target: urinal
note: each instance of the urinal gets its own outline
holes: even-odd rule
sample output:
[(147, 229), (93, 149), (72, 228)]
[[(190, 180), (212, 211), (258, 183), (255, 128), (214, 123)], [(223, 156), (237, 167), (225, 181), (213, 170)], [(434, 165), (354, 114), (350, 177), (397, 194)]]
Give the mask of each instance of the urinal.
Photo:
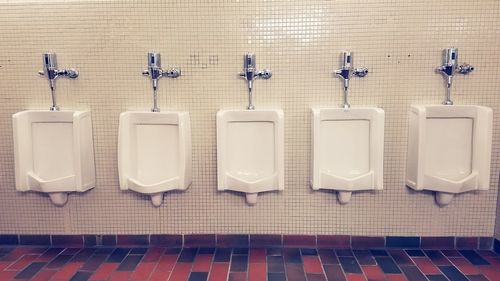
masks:
[(492, 139), (492, 111), (489, 107), (466, 105), (420, 105), (411, 107), (409, 119), (409, 132), (406, 179), (406, 184), (411, 188), (417, 190), (430, 190), (436, 192), (436, 202), (442, 206), (449, 204), (455, 194), (475, 190), (487, 190), (489, 186)]
[(313, 190), (326, 189), (338, 190), (338, 201), (344, 204), (349, 202), (353, 191), (366, 190), (379, 190), (383, 188), (383, 163), (384, 141), (384, 112), (381, 108), (368, 107), (347, 109), (339, 108), (312, 108), (313, 131), (312, 136), (312, 178), (311, 185)]
[(246, 193), (246, 202), (250, 205), (256, 204), (258, 193), (268, 191), (284, 189), (284, 139), (283, 116), (282, 110), (273, 110), (220, 110), (217, 114), (217, 158), (218, 180), (218, 190), (231, 190)]
[(13, 115), (15, 169), (16, 187), (17, 191), (35, 191), (47, 193), (54, 204), (61, 207), (67, 203), (68, 192), (83, 192), (95, 187), (95, 172), (91, 115), (89, 111), (48, 111), (26, 110)]
[(135, 112), (131, 111), (122, 113), (120, 117), (118, 147), (118, 165), (120, 186), (121, 190), (130, 190), (149, 195), (153, 205), (158, 207), (162, 204), (164, 192), (174, 190), (186, 190), (192, 182), (190, 117), (188, 112)]

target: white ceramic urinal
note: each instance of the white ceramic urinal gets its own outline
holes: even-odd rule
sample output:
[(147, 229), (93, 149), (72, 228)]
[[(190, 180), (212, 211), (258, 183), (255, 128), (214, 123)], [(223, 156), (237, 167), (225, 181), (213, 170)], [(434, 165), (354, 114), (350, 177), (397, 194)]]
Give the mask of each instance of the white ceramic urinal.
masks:
[(492, 134), (492, 111), (489, 107), (475, 106), (449, 105), (431, 105), (427, 106), (412, 106), (410, 112), (406, 184), (416, 190), (430, 190), (436, 192), (436, 202), (442, 206), (449, 204), (453, 198), (454, 194), (474, 190), (485, 190), (489, 189)]
[(346, 110), (342, 108), (312, 108), (313, 119), (312, 154), (312, 178), (311, 185), (313, 190), (324, 189), (338, 190), (338, 201), (344, 204), (350, 201), (352, 191), (383, 189), (383, 163), (384, 141), (384, 112), (381, 108), (368, 107), (366, 108), (353, 108)]
[(231, 190), (245, 193), (248, 205), (255, 205), (259, 191), (260, 192), (284, 189), (284, 141), (283, 112), (279, 110), (222, 110), (217, 113), (217, 153), (218, 175), (218, 190)]
[(150, 195), (154, 206), (160, 206), (163, 201), (164, 192), (172, 190), (186, 190), (192, 182), (190, 117), (188, 112), (131, 112), (123, 112), (120, 117), (118, 148), (118, 162), (120, 185), (121, 190), (132, 190), (136, 192)]
[(62, 207), (67, 201), (68, 192), (83, 192), (95, 187), (95, 174), (91, 114), (87, 111), (45, 111), (29, 110), (16, 113), (13, 117), (16, 187), (17, 191), (35, 191), (47, 193), (54, 204)]

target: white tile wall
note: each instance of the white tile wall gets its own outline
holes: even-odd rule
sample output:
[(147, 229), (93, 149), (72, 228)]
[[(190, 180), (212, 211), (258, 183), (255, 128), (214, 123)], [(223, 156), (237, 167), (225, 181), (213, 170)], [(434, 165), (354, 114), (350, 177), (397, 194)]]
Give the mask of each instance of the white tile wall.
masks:
[[(494, 235), (500, 152), (500, 1), (430, 0), (341, 0), (335, 1), (241, 0), (124, 0), (24, 1), (0, 0), (0, 233), (301, 233), (306, 234), (490, 236)], [(458, 104), (477, 104), (491, 106), (495, 111), (491, 190), (460, 195), (446, 208), (437, 207), (431, 194), (426, 192), (415, 193), (404, 186), (407, 134), (407, 111), (410, 104), (440, 103), (444, 94), (443, 78), (433, 71), (441, 62), (441, 49), (453, 46), (460, 48), (460, 61), (473, 64), (477, 69), (471, 76), (455, 78), (453, 99)], [(50, 102), (47, 81), (36, 76), (41, 64), (41, 53), (48, 50), (57, 52), (59, 65), (76, 67), (82, 74), (76, 81), (58, 80), (58, 95), (62, 107), (68, 109), (91, 109), (93, 114), (97, 175), (97, 187), (86, 194), (72, 195), (64, 208), (54, 207), (45, 196), (15, 192), (14, 185), (11, 114), (27, 108), (48, 108)], [(314, 105), (338, 105), (341, 100), (341, 82), (332, 76), (332, 71), (339, 67), (338, 56), (343, 49), (353, 50), (355, 66), (367, 66), (371, 72), (365, 79), (353, 79), (351, 90), (352, 105), (378, 105), (386, 110), (385, 189), (377, 193), (365, 192), (355, 194), (350, 205), (340, 206), (332, 192), (313, 192), (308, 186), (310, 164), (310, 107)], [(184, 75), (178, 80), (160, 80), (160, 108), (190, 111), (192, 120), (194, 182), (189, 191), (169, 193), (162, 208), (153, 208), (146, 197), (130, 192), (121, 192), (118, 187), (116, 152), (119, 113), (126, 110), (149, 109), (151, 105), (150, 81), (140, 75), (146, 64), (146, 52), (152, 50), (162, 52), (164, 66), (181, 66)], [(285, 111), (285, 139), (286, 184), (284, 192), (263, 194), (255, 207), (245, 206), (244, 197), (234, 193), (216, 191), (215, 112), (222, 107), (244, 107), (246, 102), (245, 82), (236, 77), (242, 66), (242, 55), (248, 51), (256, 52), (258, 68), (268, 67), (274, 71), (273, 79), (255, 83), (256, 107), (277, 106)]]

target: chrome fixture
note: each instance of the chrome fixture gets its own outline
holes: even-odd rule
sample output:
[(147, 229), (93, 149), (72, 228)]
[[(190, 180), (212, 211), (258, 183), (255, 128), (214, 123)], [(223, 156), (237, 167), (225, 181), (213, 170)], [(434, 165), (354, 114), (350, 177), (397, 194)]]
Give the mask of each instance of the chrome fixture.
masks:
[(470, 73), (474, 70), (474, 67), (468, 64), (458, 65), (458, 48), (447, 48), (443, 50), (443, 65), (437, 68), (436, 71), (444, 76), (445, 76), (447, 84), (447, 89), (446, 98), (443, 102), (444, 105), (453, 105), (453, 101), (451, 99), (451, 92), (452, 80), (455, 73), (463, 74), (466, 75)]
[(153, 112), (159, 112), (160, 110), (158, 107), (157, 98), (157, 94), (158, 80), (163, 77), (174, 78), (181, 76), (181, 69), (172, 68), (165, 71), (161, 69), (161, 57), (160, 53), (149, 52), (147, 56), (148, 62), (148, 69), (142, 72), (143, 75), (151, 77), (152, 81), (153, 91), (153, 106), (151, 110)]
[(344, 92), (343, 99), (343, 104), (340, 106), (346, 110), (350, 108), (350, 104), (348, 102), (348, 95), (349, 81), (352, 76), (359, 77), (365, 77), (368, 73), (368, 68), (353, 68), (353, 56), (352, 52), (348, 51), (344, 51), (341, 56), (342, 60), (342, 67), (334, 72), (338, 77), (342, 79), (344, 83), (343, 88)]
[(249, 103), (247, 107), (248, 110), (254, 110), (255, 108), (252, 102), (252, 95), (253, 81), (258, 78), (269, 79), (272, 75), (272, 71), (265, 69), (261, 71), (257, 71), (256, 66), (256, 59), (255, 54), (247, 53), (244, 57), (244, 65), (243, 72), (239, 74), (241, 78), (246, 79), (248, 86), (248, 93)]
[(59, 77), (67, 77), (73, 79), (77, 78), (79, 74), (74, 68), (58, 70), (57, 65), (57, 61), (55, 53), (43, 53), (43, 63), (44, 69), (39, 71), (38, 74), (41, 76), (46, 76), (49, 82), (50, 90), (51, 88), (52, 106), (50, 107), (50, 111), (58, 111), (59, 107), (57, 103), (55, 91), (56, 85), (56, 79)]

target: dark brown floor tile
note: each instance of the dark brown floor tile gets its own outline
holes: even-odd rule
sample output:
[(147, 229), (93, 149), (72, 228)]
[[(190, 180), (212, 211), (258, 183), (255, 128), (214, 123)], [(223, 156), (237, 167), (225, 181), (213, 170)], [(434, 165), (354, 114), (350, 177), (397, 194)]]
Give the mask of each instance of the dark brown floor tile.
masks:
[(459, 249), (477, 249), (478, 247), (478, 242), (479, 238), (477, 237), (456, 237), (456, 248)]
[(74, 255), (71, 261), (74, 262), (85, 262), (94, 254), (95, 250), (94, 248), (84, 248), (76, 254)]
[(334, 250), (328, 249), (318, 249), (318, 253), (320, 257), (322, 264), (339, 264), (339, 262)]
[(328, 265), (324, 265), (324, 268), (328, 281), (346, 281), (346, 278), (340, 265), (335, 264), (332, 264)]
[(458, 257), (462, 256), (457, 250), (451, 249), (449, 250), (441, 250), (442, 253), (447, 257)]
[(15, 276), (15, 279), (22, 279), (26, 280), (31, 278), (35, 276), (46, 264), (47, 263), (41, 262), (34, 262), (29, 265), (21, 271)]
[(317, 235), (317, 247), (320, 248), (350, 248), (351, 246), (351, 237), (347, 235)]
[(251, 233), (250, 238), (250, 247), (254, 248), (267, 247), (281, 247), (282, 245), (282, 236), (280, 235), (252, 235)]
[(306, 281), (305, 273), (301, 264), (295, 264), (287, 263), (285, 267), (286, 267), (286, 271), (287, 281)]
[(389, 253), (397, 264), (400, 265), (414, 265), (412, 261), (405, 251), (400, 249), (392, 249), (387, 251), (389, 252)]
[(73, 246), (82, 247), (83, 245), (83, 236), (81, 235), (52, 235), (52, 245), (55, 246)]
[(453, 237), (422, 237), (421, 240), (421, 247), (424, 249), (454, 249), (455, 247), (455, 238)]
[(46, 265), (45, 268), (50, 269), (56, 269), (60, 268), (68, 262), (73, 258), (73, 256), (67, 255), (58, 255), (58, 256)]
[(37, 245), (50, 246), (51, 242), (50, 235), (20, 235), (19, 237), (20, 239), (19, 244), (22, 245)]
[(316, 246), (316, 236), (312, 235), (283, 235), (283, 246), (286, 247), (300, 247), (298, 248), (304, 247), (308, 247), (315, 248)]
[(351, 244), (353, 249), (361, 249), (380, 248), (384, 248), (385, 246), (385, 238), (383, 237), (378, 237), (358, 236), (352, 236), (351, 239)]
[(0, 235), (0, 245), (18, 245), (19, 243), (19, 236), (17, 235), (11, 235), (4, 234)]
[(431, 260), (435, 265), (451, 265), (450, 261), (438, 250), (424, 250), (425, 253)]
[(217, 247), (227, 248), (234, 247), (249, 247), (249, 235), (219, 235), (221, 234), (217, 235), (216, 236)]
[(415, 266), (411, 265), (401, 265), (400, 267), (404, 274), (407, 278), (410, 281), (419, 281), (426, 280), (426, 278), (424, 274)]
[(117, 269), (117, 271), (134, 271), (137, 266), (143, 257), (142, 255), (128, 255), (122, 262)]
[(183, 239), (182, 235), (175, 235), (153, 234), (155, 235), (150, 235), (150, 244), (153, 246), (174, 247), (182, 247), (183, 243)]
[(353, 250), (353, 252), (357, 260), (360, 265), (375, 265), (376, 263), (373, 257), (370, 252), (371, 251), (366, 250), (362, 250), (358, 249), (359, 250)]
[(178, 258), (177, 262), (183, 262), (185, 263), (194, 262), (195, 259), (197, 254), (198, 248), (183, 248)]
[(285, 263), (301, 264), (302, 263), (301, 252), (300, 254), (300, 249), (296, 248), (284, 248), (283, 251), (283, 256)]
[(268, 256), (267, 259), (268, 272), (283, 272), (285, 271), (284, 260), (282, 256)]
[(116, 246), (117, 242), (117, 238), (116, 235), (103, 235), (102, 238), (102, 245), (105, 246)]
[(120, 246), (145, 246), (149, 245), (149, 235), (117, 235), (117, 245)]
[(189, 235), (184, 235), (184, 246), (187, 247), (215, 247), (216, 245), (216, 239), (215, 235), (211, 234), (191, 234)]
[(248, 256), (244, 255), (238, 255), (234, 256), (233, 254), (231, 261), (230, 268), (230, 272), (246, 272), (248, 268)]

